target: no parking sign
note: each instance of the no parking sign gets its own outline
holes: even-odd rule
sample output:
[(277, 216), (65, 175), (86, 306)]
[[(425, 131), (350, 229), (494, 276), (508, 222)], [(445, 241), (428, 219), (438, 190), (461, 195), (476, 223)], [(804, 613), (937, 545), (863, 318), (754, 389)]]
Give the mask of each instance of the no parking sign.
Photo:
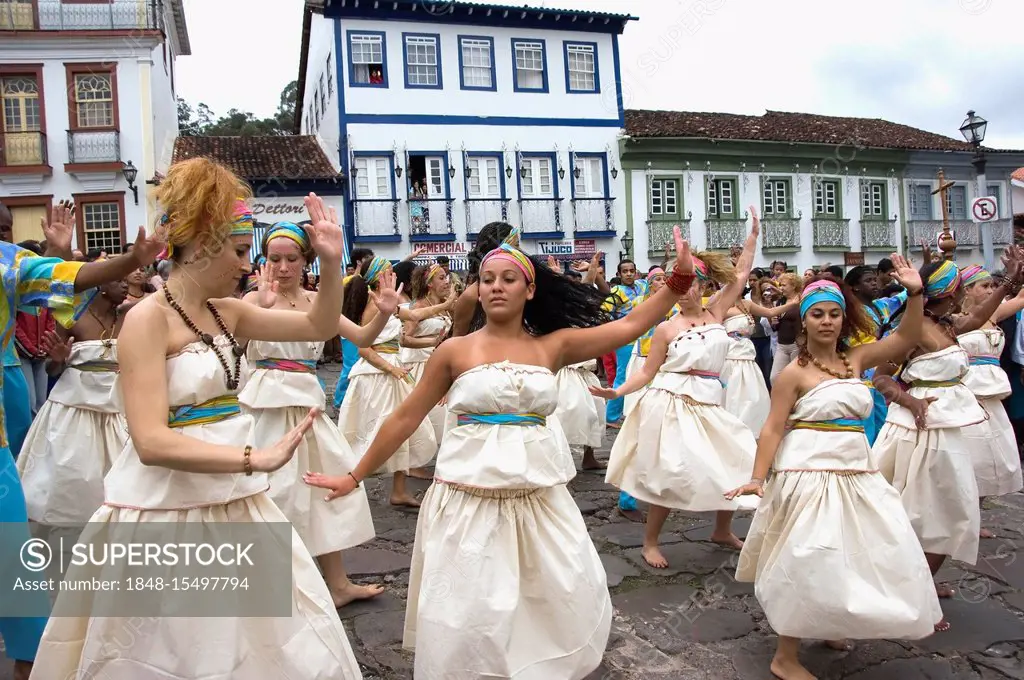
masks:
[(997, 197), (989, 196), (975, 198), (972, 203), (971, 210), (972, 217), (974, 222), (987, 222), (996, 219), (998, 215)]

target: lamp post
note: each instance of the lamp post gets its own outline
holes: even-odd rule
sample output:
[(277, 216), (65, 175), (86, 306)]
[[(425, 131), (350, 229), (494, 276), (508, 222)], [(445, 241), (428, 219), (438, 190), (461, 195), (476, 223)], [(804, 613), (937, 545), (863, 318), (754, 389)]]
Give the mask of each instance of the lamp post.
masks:
[(138, 170), (133, 164), (130, 160), (122, 166), (122, 174), (128, 184), (129, 188), (133, 193), (135, 205), (139, 205), (138, 192), (138, 187), (135, 186), (135, 182), (137, 178)]
[[(967, 112), (967, 117), (961, 125), (959, 129), (966, 142), (974, 147), (975, 153), (971, 161), (977, 173), (978, 191), (979, 196), (987, 196), (987, 189), (985, 173), (986, 159), (981, 146), (984, 140), (987, 129), (987, 121), (971, 110)], [(991, 222), (981, 222), (980, 227), (983, 255), (986, 269), (992, 270), (994, 263), (994, 252)]]
[(620, 242), (622, 249), (619, 253), (619, 259), (620, 265), (622, 261), (630, 258), (633, 244), (633, 240), (628, 231), (621, 237)]

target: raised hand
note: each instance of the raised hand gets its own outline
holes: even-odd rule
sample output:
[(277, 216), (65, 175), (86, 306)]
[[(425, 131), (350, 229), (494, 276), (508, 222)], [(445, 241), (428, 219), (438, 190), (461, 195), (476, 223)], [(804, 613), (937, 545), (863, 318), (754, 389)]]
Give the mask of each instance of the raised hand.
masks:
[(341, 228), (338, 224), (336, 212), (333, 208), (328, 209), (321, 198), (314, 193), (311, 193), (303, 199), (312, 223), (304, 226), (309, 236), (311, 244), (323, 264), (340, 265), (343, 253), (343, 240)]
[(919, 271), (915, 268), (902, 256), (894, 252), (890, 257), (894, 267), (892, 275), (895, 280), (906, 289), (909, 294), (915, 294), (923, 288), (923, 283)]
[(355, 479), (352, 475), (331, 476), (316, 472), (307, 472), (303, 476), (303, 480), (307, 485), (319, 488), (330, 489), (330, 493), (325, 497), (324, 501), (331, 501), (342, 496), (348, 495), (358, 487)]
[(679, 225), (673, 226), (673, 235), (676, 254), (676, 259), (675, 268), (681, 275), (692, 275), (694, 272), (694, 267), (689, 245), (682, 237)]
[(45, 356), (48, 356), (53, 363), (58, 364), (64, 364), (70, 356), (75, 337), (70, 337), (65, 341), (61, 341), (60, 337), (53, 331), (46, 331), (42, 337), (40, 343), (41, 349)]
[(373, 303), (381, 313), (387, 316), (393, 315), (401, 302), (400, 295), (404, 284), (400, 284), (396, 290), (395, 285), (397, 276), (392, 269), (389, 268), (381, 274), (378, 280), (378, 291), (369, 290), (369, 295)]
[(165, 237), (157, 233), (149, 237), (144, 227), (139, 227), (134, 246), (132, 250), (131, 255), (135, 257), (140, 266), (147, 266), (153, 263), (166, 247)]
[(306, 433), (312, 426), (315, 420), (319, 416), (320, 410), (312, 407), (302, 422), (290, 431), (281, 439), (271, 447), (263, 449), (255, 449), (251, 451), (250, 462), (253, 470), (260, 472), (272, 472), (282, 467), (291, 459)]
[(73, 201), (62, 201), (52, 208), (49, 221), (45, 217), (40, 218), (41, 226), (48, 248), (64, 252), (71, 252), (72, 237), (75, 224), (75, 207)]
[(548, 268), (554, 271), (559, 271), (560, 269), (557, 260), (552, 256), (550, 254), (547, 258), (547, 264)]
[(257, 273), (257, 301), (259, 306), (265, 309), (269, 309), (274, 307), (277, 301), (279, 284), (274, 278), (274, 269), (272, 264), (270, 265), (261, 265)]

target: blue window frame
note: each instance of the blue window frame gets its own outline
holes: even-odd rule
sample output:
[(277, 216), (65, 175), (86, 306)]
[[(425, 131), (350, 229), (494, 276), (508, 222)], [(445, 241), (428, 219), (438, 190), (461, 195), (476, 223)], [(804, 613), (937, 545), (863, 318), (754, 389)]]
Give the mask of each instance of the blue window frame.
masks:
[(600, 78), (598, 58), (598, 47), (596, 42), (567, 41), (563, 43), (563, 55), (565, 71), (566, 93), (600, 93)]
[[(605, 199), (610, 199), (610, 189), (608, 175), (608, 155), (603, 152), (574, 152), (572, 160), (572, 171), (571, 194), (572, 199), (580, 198)], [(577, 168), (580, 176), (576, 177)]]
[(511, 44), (512, 50), (513, 88), (515, 92), (532, 92), (545, 93), (549, 92), (549, 82), (546, 58), (546, 42), (542, 39), (511, 38)]
[(377, 31), (356, 31), (352, 30), (347, 32), (349, 87), (388, 88), (387, 48), (385, 32)]
[(506, 177), (504, 173), (504, 154), (498, 150), (493, 152), (466, 152), (466, 165), (471, 171), (465, 182), (465, 200), (505, 200), (507, 196), (506, 189)]
[(443, 89), (441, 54), (441, 42), (439, 34), (417, 33), (402, 32), (404, 85), (406, 89)]
[(497, 91), (494, 39), (488, 36), (458, 35), (458, 50), (460, 85), (461, 90), (490, 91)]

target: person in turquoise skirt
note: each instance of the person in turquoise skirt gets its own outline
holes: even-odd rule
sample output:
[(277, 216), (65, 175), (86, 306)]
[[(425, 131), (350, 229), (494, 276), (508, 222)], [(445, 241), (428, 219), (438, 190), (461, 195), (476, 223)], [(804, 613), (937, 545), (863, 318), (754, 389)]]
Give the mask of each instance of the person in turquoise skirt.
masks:
[[(2, 303), (0, 307), (0, 340), (5, 355), (13, 343), (15, 318), (18, 311), (29, 312), (44, 306), (53, 309), (55, 320), (68, 329), (85, 311), (101, 284), (125, 278), (129, 273), (152, 262), (163, 246), (157, 239), (149, 239), (141, 228), (133, 253), (91, 263), (73, 262), (56, 257), (42, 257), (12, 244), (9, 238), (13, 219), (9, 211), (0, 203), (0, 272)], [(4, 541), (0, 556), (0, 601), (10, 603), (14, 594), (14, 579), (32, 577), (21, 567), (19, 550), (30, 538), (24, 494), (16, 468), (7, 427), (20, 428), (20, 421), (0, 413), (0, 421), (7, 426), (0, 428), (0, 538)], [(48, 617), (37, 614), (50, 611), (47, 591), (38, 590), (18, 595), (19, 610), (25, 605), (34, 615), (15, 616), (10, 606), (0, 606), (6, 616), (0, 616), (0, 637), (3, 641), (6, 656), (14, 661), (14, 680), (28, 680)], [(44, 228), (50, 248), (47, 252), (65, 252), (70, 260), (73, 222), (61, 223), (51, 220)], [(9, 386), (5, 381), (21, 371), (17, 367), (12, 371), (5, 369), (0, 380), (1, 403), (5, 403)], [(28, 410), (28, 391), (22, 374), (21, 381), (25, 388), (23, 403)]]

